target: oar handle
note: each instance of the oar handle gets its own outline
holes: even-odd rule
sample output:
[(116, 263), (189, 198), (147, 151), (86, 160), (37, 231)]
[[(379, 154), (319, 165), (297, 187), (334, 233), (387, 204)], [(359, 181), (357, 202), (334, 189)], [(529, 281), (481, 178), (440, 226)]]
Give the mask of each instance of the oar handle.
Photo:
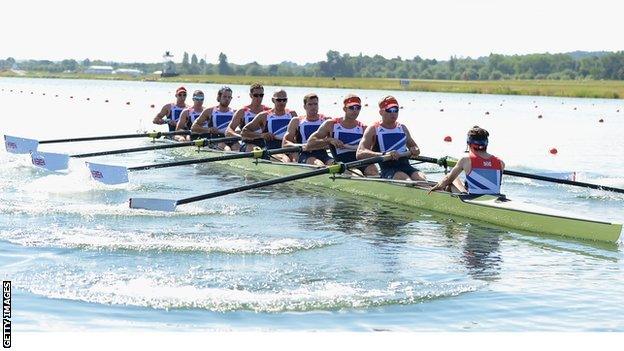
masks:
[(136, 134), (111, 135), (105, 136), (81, 137), (75, 138), (61, 139), (47, 140), (39, 141), (39, 144), (47, 144), (69, 142), (96, 141), (99, 140), (104, 140), (125, 139), (146, 137), (155, 138), (159, 138), (163, 136), (184, 135), (188, 135), (192, 132), (184, 130), (186, 131), (162, 132), (155, 132)]

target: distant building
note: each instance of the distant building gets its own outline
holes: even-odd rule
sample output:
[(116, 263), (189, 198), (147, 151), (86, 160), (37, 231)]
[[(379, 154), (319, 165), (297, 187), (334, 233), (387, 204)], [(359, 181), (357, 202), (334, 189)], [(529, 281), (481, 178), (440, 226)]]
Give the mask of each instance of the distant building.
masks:
[(113, 67), (109, 66), (91, 66), (85, 70), (84, 73), (89, 74), (113, 74), (114, 72)]
[(143, 74), (143, 71), (136, 69), (125, 69), (121, 68), (123, 69), (118, 69), (115, 71), (113, 72), (116, 74), (120, 74), (133, 76), (135, 77)]

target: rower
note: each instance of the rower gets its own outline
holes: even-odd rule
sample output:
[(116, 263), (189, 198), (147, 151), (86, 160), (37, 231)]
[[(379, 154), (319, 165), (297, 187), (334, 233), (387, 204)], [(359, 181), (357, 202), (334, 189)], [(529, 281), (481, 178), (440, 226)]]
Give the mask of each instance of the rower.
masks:
[[(338, 162), (346, 163), (356, 161), (356, 150), (366, 128), (364, 124), (357, 120), (362, 107), (361, 100), (357, 95), (348, 94), (343, 101), (343, 105), (344, 117), (335, 118), (327, 120), (309, 138), (305, 148), (311, 150), (315, 150), (322, 147), (325, 148), (329, 147), (332, 153), (334, 159)], [(375, 164), (361, 167), (352, 171), (368, 176), (378, 176), (379, 174)]]
[[(204, 110), (203, 104), (204, 98), (204, 94), (202, 90), (197, 90), (193, 92), (192, 101), (193, 99), (193, 106), (182, 111), (176, 127), (176, 131), (190, 130), (193, 123), (201, 114)], [(190, 135), (177, 135), (173, 138), (178, 141), (190, 141), (191, 139)]]
[(376, 122), (372, 125), (367, 127), (357, 149), (356, 154), (357, 159), (364, 159), (387, 154), (391, 155), (392, 160), (380, 163), (381, 177), (387, 179), (420, 181), (425, 180), (424, 174), (410, 164), (408, 159), (404, 158), (400, 159), (399, 154), (406, 151), (410, 151), (412, 157), (417, 157), (420, 153), (420, 149), (412, 137), (407, 127), (397, 122), (399, 111), (399, 105), (396, 99), (392, 96), (386, 96), (379, 103), (379, 114), (383, 117), (381, 121)]
[[(318, 105), (319, 101), (317, 94), (311, 93), (304, 96), (303, 101), (306, 114), (297, 118), (292, 118), (288, 125), (287, 131), (282, 142), (282, 147), (288, 147), (307, 143), (310, 136), (317, 131), (321, 124), (328, 119), (323, 115), (318, 113), (319, 107)], [(332, 159), (328, 154), (325, 148), (320, 148), (316, 149), (308, 149), (299, 153), (296, 162), (318, 166), (330, 165), (334, 163)]]
[(161, 125), (167, 123), (170, 131), (171, 132), (176, 130), (177, 123), (183, 110), (189, 106), (185, 102), (187, 95), (187, 91), (185, 87), (181, 86), (176, 91), (175, 95), (176, 99), (176, 103), (169, 103), (163, 106), (160, 111), (153, 120), (153, 124)]
[[(488, 153), (487, 150), (489, 135), (488, 131), (475, 125), (467, 134), (467, 143), (469, 151), (469, 156), (461, 159), (454, 167), (449, 174), (444, 177), (440, 182), (431, 188), (430, 192), (441, 189), (444, 189), (478, 195), (485, 194), (491, 194), (496, 195), (500, 194), (500, 189), (502, 181), (502, 176), (505, 166), (504, 162), (495, 156)], [(462, 171), (466, 174), (465, 186), (457, 179)], [(451, 189), (447, 189), (451, 183), (454, 185)]]
[[(204, 110), (198, 118), (192, 122), (191, 132), (196, 133), (208, 134), (208, 138), (220, 138), (225, 136), (225, 132), (234, 114), (234, 110), (229, 107), (232, 97), (232, 89), (224, 85), (218, 92), (217, 97), (217, 101), (219, 105)], [(239, 151), (240, 145), (237, 140), (232, 142), (220, 142), (216, 145), (218, 149), (228, 151)]]
[[(245, 125), (252, 121), (257, 114), (261, 112), (270, 110), (270, 108), (262, 104), (264, 93), (264, 89), (262, 85), (258, 83), (251, 85), (250, 90), (251, 103), (236, 111), (225, 132), (226, 137), (236, 136), (240, 137), (240, 133)], [(252, 145), (243, 143), (241, 146), (241, 150), (248, 152), (253, 151), (254, 146)], [(236, 132), (238, 128), (240, 132)]]
[[(285, 90), (279, 89), (273, 93), (272, 101), (274, 104), (274, 108), (260, 113), (250, 122), (245, 125), (241, 131), (241, 135), (245, 144), (257, 147), (271, 149), (281, 148), (283, 136), (285, 135), (288, 125), (291, 119), (297, 116), (296, 112), (286, 109), (288, 98)], [(290, 158), (287, 155), (281, 154), (271, 156), (283, 162), (290, 162)]]

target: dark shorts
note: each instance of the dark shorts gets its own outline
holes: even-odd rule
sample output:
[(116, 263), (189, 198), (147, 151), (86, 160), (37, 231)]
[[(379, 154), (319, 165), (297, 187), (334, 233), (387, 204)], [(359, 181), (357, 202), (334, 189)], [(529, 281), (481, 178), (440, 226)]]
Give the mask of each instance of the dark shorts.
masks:
[(413, 173), (420, 171), (414, 167), (410, 164), (408, 159), (401, 159), (399, 160), (393, 160), (380, 163), (381, 177), (387, 179), (393, 179), (394, 175), (398, 172), (403, 172), (407, 174), (407, 175), (411, 177)]
[[(203, 138), (209, 139), (225, 138), (225, 135), (220, 133), (211, 133), (207, 135)], [(240, 142), (236, 141), (228, 141), (230, 142), (225, 142), (226, 145), (230, 147), (231, 147), (235, 144), (237, 144)], [(209, 143), (210, 148), (211, 147), (216, 148), (218, 143)]]
[[(356, 154), (355, 150), (352, 152), (346, 152), (341, 154), (337, 154), (334, 156), (335, 162), (347, 163), (355, 161), (357, 161)], [(357, 168), (363, 175), (367, 174), (365, 172), (369, 165), (365, 166), (357, 167)]]
[(303, 163), (303, 164), (307, 163), (308, 158), (313, 157), (321, 161), (326, 164), (331, 160), (334, 159), (328, 155), (327, 151), (323, 149), (323, 150), (304, 151), (299, 154), (298, 163)]
[(252, 146), (250, 147), (255, 148), (257, 147), (263, 149), (266, 147), (266, 143), (265, 143), (264, 139), (254, 139), (252, 140), (243, 140), (241, 143), (241, 150), (245, 150), (247, 146)]

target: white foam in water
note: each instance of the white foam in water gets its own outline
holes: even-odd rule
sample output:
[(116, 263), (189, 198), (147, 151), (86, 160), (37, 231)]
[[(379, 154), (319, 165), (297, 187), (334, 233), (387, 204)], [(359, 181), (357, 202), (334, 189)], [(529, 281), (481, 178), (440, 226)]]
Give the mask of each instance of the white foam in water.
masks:
[[(222, 287), (200, 287), (183, 283), (177, 283), (171, 278), (159, 277), (157, 271), (139, 272), (140, 276), (129, 276), (125, 273), (108, 272), (97, 274), (85, 272), (58, 272), (52, 273), (36, 273), (28, 280), (15, 280), (25, 285), (20, 287), (33, 293), (52, 298), (61, 298), (105, 304), (132, 305), (164, 309), (187, 308), (197, 308), (220, 312), (247, 310), (258, 312), (307, 311), (323, 309), (364, 308), (394, 304), (409, 304), (444, 297), (454, 296), (467, 292), (474, 291), (479, 287), (465, 284), (414, 282), (388, 282), (384, 288), (368, 289), (358, 286), (358, 283), (336, 282), (315, 282), (295, 288), (275, 287), (263, 290), (234, 289)], [(56, 275), (63, 275), (62, 279), (65, 283), (62, 288), (45, 282), (54, 281)]]
[(296, 251), (316, 249), (332, 245), (333, 241), (323, 240), (284, 238), (261, 238), (235, 237), (231, 235), (177, 235), (160, 231), (131, 232), (117, 231), (106, 228), (91, 229), (85, 228), (65, 228), (54, 227), (50, 228), (37, 228), (29, 230), (18, 229), (10, 231), (0, 232), (0, 238), (21, 246), (78, 248), (96, 250), (118, 250), (192, 252), (217, 252), (239, 254), (255, 254), (276, 255), (292, 253)]

